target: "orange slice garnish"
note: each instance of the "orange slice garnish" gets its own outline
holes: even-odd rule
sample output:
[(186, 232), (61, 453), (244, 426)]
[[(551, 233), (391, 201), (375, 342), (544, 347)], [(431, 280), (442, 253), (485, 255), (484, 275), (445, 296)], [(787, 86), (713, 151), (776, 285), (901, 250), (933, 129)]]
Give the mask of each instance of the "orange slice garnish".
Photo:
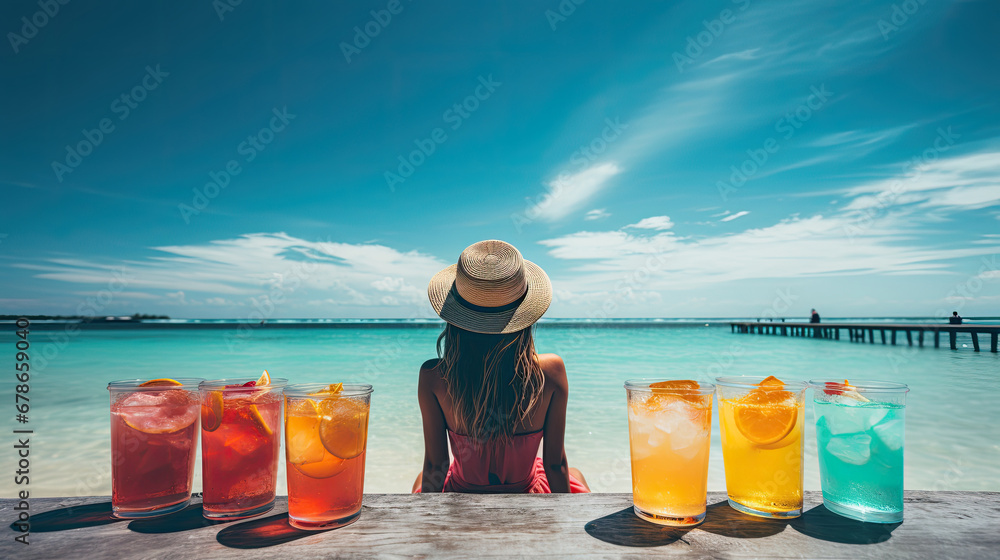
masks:
[(271, 385), (271, 379), (267, 370), (264, 370), (262, 374), (256, 382), (255, 385), (257, 387), (264, 385)]
[(343, 391), (343, 383), (336, 383), (329, 385), (325, 388), (309, 395), (313, 396), (331, 396), (339, 394)]
[(329, 453), (325, 453), (324, 457), (321, 461), (303, 464), (292, 464), (292, 467), (308, 477), (316, 479), (320, 479), (332, 477), (342, 471), (346, 465), (346, 461)]
[(797, 421), (798, 412), (796, 407), (777, 405), (735, 405), (735, 423), (740, 432), (750, 441), (759, 445), (770, 445), (783, 439), (791, 432)]
[(670, 392), (675, 392), (689, 390), (696, 390), (700, 388), (698, 382), (691, 380), (668, 380), (670, 381), (665, 381), (654, 383), (649, 386), (655, 393), (657, 389), (663, 389), (670, 390)]
[(773, 376), (769, 376), (743, 397), (733, 403), (735, 424), (744, 437), (757, 445), (770, 445), (783, 439), (794, 429), (798, 416), (798, 406), (794, 403), (788, 405), (787, 401), (795, 395), (789, 391), (784, 390), (784, 383)]
[(201, 412), (202, 428), (206, 431), (211, 432), (215, 431), (221, 425), (224, 407), (223, 402), (223, 395), (221, 391), (209, 391), (207, 401), (202, 401)]
[[(255, 404), (250, 404), (248, 408), (248, 413), (250, 417), (254, 422), (267, 437), (273, 435), (273, 431), (264, 419), (258, 408)], [(264, 370), (261, 376), (254, 382), (245, 384), (255, 388), (266, 387), (271, 384), (271, 379), (267, 370)], [(256, 401), (270, 392), (267, 390), (256, 392), (250, 399)]]
[(353, 399), (334, 396), (322, 400), (318, 405), (320, 418), (319, 435), (325, 449), (334, 455), (342, 459), (350, 459), (358, 456), (365, 451), (369, 408), (364, 404)]
[(183, 384), (173, 379), (165, 378), (160, 378), (156, 379), (150, 380), (140, 384), (139, 387), (161, 387), (176, 386), (180, 386)]
[(769, 376), (757, 384), (757, 387), (753, 389), (740, 400), (742, 401), (751, 404), (782, 403), (794, 397), (793, 393), (784, 389), (785, 385), (781, 380), (773, 376)]
[(266, 436), (270, 436), (273, 435), (273, 431), (267, 423), (256, 405), (252, 404), (248, 407), (250, 417)]
[(704, 404), (707, 395), (702, 395), (697, 392), (700, 388), (699, 382), (691, 380), (668, 380), (654, 383), (649, 386), (651, 390), (654, 394), (653, 397), (659, 400), (677, 398), (699, 405)]
[(319, 435), (319, 414), (316, 402), (310, 399), (305, 399), (286, 406), (285, 434), (286, 438), (286, 455), (289, 462), (296, 465), (321, 462), (327, 454)]

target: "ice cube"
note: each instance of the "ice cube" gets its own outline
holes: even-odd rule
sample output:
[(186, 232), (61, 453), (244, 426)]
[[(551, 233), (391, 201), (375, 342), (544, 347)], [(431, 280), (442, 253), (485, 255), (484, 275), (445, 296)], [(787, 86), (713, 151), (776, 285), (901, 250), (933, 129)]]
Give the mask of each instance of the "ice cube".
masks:
[(879, 423), (889, 414), (890, 410), (889, 408), (882, 406), (864, 406), (866, 429), (870, 429)]
[(656, 429), (666, 434), (672, 434), (680, 428), (684, 422), (684, 419), (674, 414), (665, 414), (657, 416), (654, 422), (654, 425)]
[(704, 432), (698, 425), (688, 422), (673, 433), (670, 441), (672, 450), (680, 457), (686, 459), (690, 459), (697, 455), (700, 449), (699, 440), (705, 436)]
[(877, 439), (881, 441), (883, 445), (889, 449), (894, 451), (902, 448), (904, 441), (903, 419), (899, 418), (894, 418), (877, 423), (872, 427), (872, 431)]
[(826, 451), (844, 462), (856, 465), (863, 465), (867, 463), (871, 456), (871, 436), (865, 433), (855, 433), (857, 434), (842, 435), (831, 438), (826, 447)]
[(633, 439), (630, 444), (631, 457), (633, 461), (639, 461), (655, 454), (655, 448), (648, 444), (647, 442)]
[(138, 391), (129, 394), (118, 402), (118, 406), (123, 407), (155, 407), (166, 403), (169, 397), (169, 391)]
[(703, 412), (680, 398), (666, 404), (661, 414), (657, 416), (656, 427), (663, 432), (665, 438), (669, 438), (669, 444), (675, 453), (684, 458), (689, 459), (698, 453), (699, 447), (697, 443), (700, 438), (705, 436)]
[(650, 446), (656, 447), (662, 444), (666, 436), (663, 432), (654, 428), (649, 434), (647, 441)]
[(835, 394), (827, 398), (827, 402), (838, 405), (842, 406), (846, 406), (855, 407), (860, 405), (861, 401), (843, 394)]
[(230, 439), (225, 442), (226, 447), (231, 449), (240, 455), (245, 457), (254, 453), (260, 448), (269, 442), (264, 438), (245, 433), (240, 437), (235, 437)]
[(630, 436), (637, 444), (644, 445), (649, 445), (652, 438), (657, 431), (654, 422), (654, 418), (648, 413), (643, 413), (630, 407), (629, 414), (629, 424)]
[(859, 433), (864, 432), (868, 426), (865, 415), (860, 409), (854, 410), (836, 409), (822, 416), (825, 421), (825, 426), (831, 435), (836, 436)]
[(828, 418), (824, 415), (818, 417), (816, 426), (817, 434), (824, 437), (830, 435), (827, 419)]
[(186, 391), (172, 390), (152, 391), (132, 393), (117, 403), (114, 412), (122, 417), (125, 422), (133, 428), (148, 433), (155, 434), (175, 432), (187, 427), (195, 421), (199, 413), (197, 403)]

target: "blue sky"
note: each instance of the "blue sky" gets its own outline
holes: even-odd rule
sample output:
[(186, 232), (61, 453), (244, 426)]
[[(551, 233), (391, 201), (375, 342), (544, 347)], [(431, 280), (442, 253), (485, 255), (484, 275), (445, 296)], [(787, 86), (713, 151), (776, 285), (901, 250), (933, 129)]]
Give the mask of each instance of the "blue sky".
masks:
[(0, 162), (0, 307), (4, 313), (163, 313), (175, 317), (416, 317), (430, 314), (425, 292), (428, 278), (476, 240), (507, 240), (548, 271), (556, 290), (550, 317), (802, 316), (813, 306), (828, 316), (929, 315), (955, 309), (968, 316), (1000, 315), (1000, 31), (1000, 5), (992, 1), (863, 2), (846, 9), (831, 2), (714, 1), (613, 3), (505, 2), (500, 6), (402, 1), (333, 4), (245, 2), (221, 12), (219, 2), (66, 4), (50, 17), (34, 2), (3, 2)]

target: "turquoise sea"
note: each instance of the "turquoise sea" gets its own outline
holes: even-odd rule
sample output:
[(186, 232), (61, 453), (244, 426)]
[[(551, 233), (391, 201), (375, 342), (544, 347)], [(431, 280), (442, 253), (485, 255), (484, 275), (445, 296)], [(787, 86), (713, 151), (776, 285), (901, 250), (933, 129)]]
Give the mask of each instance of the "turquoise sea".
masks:
[[(1000, 491), (1000, 411), (996, 394), (1000, 354), (973, 353), (968, 335), (959, 336), (959, 350), (912, 347), (853, 344), (843, 338), (839, 341), (732, 334), (727, 323), (660, 322), (655, 324), (617, 321), (583, 327), (552, 321), (537, 326), (536, 349), (564, 356), (571, 385), (566, 442), (569, 464), (581, 469), (596, 492), (630, 492), (630, 473), (624, 381), (631, 378), (690, 378), (710, 382), (716, 375), (775, 375), (782, 379), (865, 378), (908, 383), (905, 449), (905, 488), (912, 489)], [(423, 459), (415, 376), (422, 361), (434, 356), (438, 327), (413, 328), (387, 322), (330, 327), (289, 323), (238, 328), (235, 322), (211, 328), (157, 327), (65, 330), (63, 325), (33, 325), (31, 336), (31, 468), (31, 496), (110, 495), (109, 381), (132, 378), (181, 377), (256, 377), (264, 369), (293, 382), (359, 381), (374, 384), (365, 487), (367, 492), (408, 492)], [(807, 397), (806, 489), (820, 489), (811, 398)], [(717, 424), (714, 420), (709, 490), (725, 490)], [(13, 376), (4, 376), (2, 393), (9, 396), (6, 431), (25, 427), (13, 421)], [(2, 331), (9, 362), (14, 362), (15, 336), (8, 325)], [(5, 476), (0, 491), (5, 498), (14, 496), (13, 477)], [(14, 453), (4, 453), (1, 460), (9, 474), (16, 469)], [(194, 488), (200, 491), (200, 464)]]

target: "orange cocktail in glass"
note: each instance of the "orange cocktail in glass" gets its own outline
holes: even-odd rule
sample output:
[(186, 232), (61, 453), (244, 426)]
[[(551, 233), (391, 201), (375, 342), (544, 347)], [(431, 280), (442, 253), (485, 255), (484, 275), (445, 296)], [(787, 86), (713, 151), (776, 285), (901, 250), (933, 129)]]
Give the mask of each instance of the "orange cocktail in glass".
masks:
[(722, 446), (729, 504), (735, 509), (753, 515), (776, 518), (792, 518), (801, 515), (803, 504), (803, 472), (802, 468), (804, 415), (804, 395), (807, 385), (800, 382), (785, 382), (771, 376), (763, 379), (750, 377), (720, 377), (716, 379), (719, 401)]
[(237, 519), (265, 513), (273, 507), (276, 492), (278, 455), (280, 443), (282, 390), (287, 379), (270, 379), (266, 372), (260, 379), (222, 379), (200, 383), (202, 427), (203, 505), (205, 518), (214, 519)]
[(627, 393), (634, 510), (638, 517), (658, 524), (676, 526), (694, 526), (705, 520), (707, 507), (707, 486), (711, 425), (711, 415), (714, 385), (687, 380), (654, 381), (634, 380), (625, 383)]
[(199, 416), (198, 379), (157, 379), (149, 381), (135, 380), (111, 382), (108, 386), (111, 398), (112, 502), (113, 516), (121, 518), (141, 518), (167, 514), (184, 508), (190, 501), (196, 452), (197, 433)]
[(285, 428), (289, 517), (291, 525), (303, 529), (326, 529), (345, 525), (357, 520), (362, 504), (371, 385), (338, 383), (329, 385), (311, 384), (289, 386), (285, 393)]

